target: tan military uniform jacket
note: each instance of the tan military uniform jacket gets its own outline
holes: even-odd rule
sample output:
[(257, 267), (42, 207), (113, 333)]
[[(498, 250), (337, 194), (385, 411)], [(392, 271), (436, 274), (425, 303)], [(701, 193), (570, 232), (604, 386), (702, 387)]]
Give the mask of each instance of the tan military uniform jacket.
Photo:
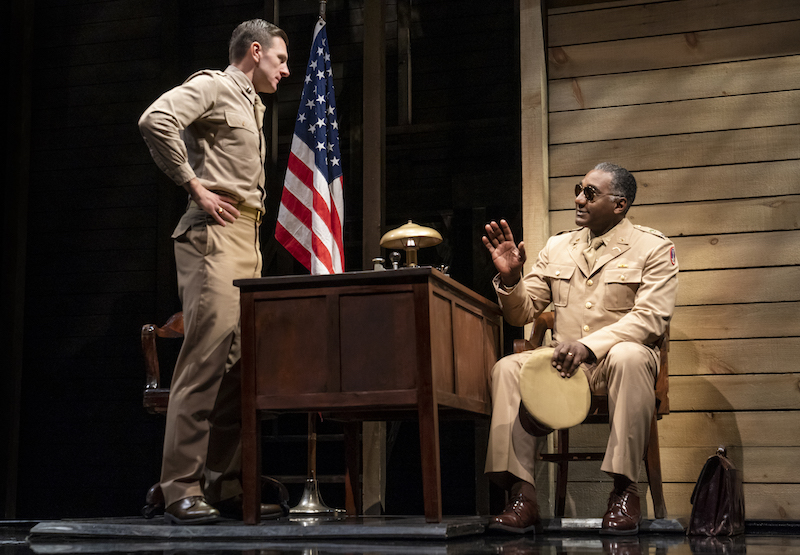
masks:
[(510, 324), (519, 326), (532, 322), (552, 301), (555, 312), (555, 326), (553, 337), (556, 342), (580, 340), (601, 360), (616, 343), (629, 341), (647, 345), (653, 344), (664, 332), (674, 310), (677, 288), (678, 265), (672, 242), (657, 231), (634, 225), (625, 218), (608, 234), (605, 246), (599, 252), (594, 269), (591, 273), (582, 253), (588, 242), (589, 233), (586, 228), (565, 232), (550, 238), (540, 253), (533, 269), (513, 288), (505, 290), (496, 276), (494, 283), (505, 318)]
[[(207, 189), (228, 195), (240, 203), (263, 213), (265, 194), (265, 143), (262, 131), (265, 108), (248, 77), (236, 67), (228, 66), (225, 71), (206, 70), (193, 74), (181, 85), (163, 94), (144, 112), (139, 121), (140, 130), (153, 158), (160, 169), (177, 184), (182, 185), (196, 176)], [(175, 236), (182, 234), (183, 230), (176, 230)]]

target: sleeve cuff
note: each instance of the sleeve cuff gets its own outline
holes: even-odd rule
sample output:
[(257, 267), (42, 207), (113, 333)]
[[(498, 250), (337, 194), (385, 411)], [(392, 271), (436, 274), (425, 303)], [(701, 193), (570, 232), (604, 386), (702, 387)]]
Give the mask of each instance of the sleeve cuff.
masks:
[(181, 186), (197, 176), (188, 163), (184, 163), (176, 168), (172, 169), (168, 172), (166, 172), (169, 178), (173, 180), (176, 184)]
[(512, 292), (519, 284), (519, 281), (514, 285), (510, 287), (507, 287), (503, 284), (499, 274), (497, 274), (493, 279), (493, 284), (495, 288), (498, 293), (507, 294)]

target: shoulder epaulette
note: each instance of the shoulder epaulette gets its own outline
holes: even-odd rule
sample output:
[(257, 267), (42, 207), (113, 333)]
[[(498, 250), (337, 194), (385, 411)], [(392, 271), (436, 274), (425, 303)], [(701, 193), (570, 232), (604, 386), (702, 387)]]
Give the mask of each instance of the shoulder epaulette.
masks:
[(213, 69), (205, 69), (197, 71), (189, 76), (185, 81), (186, 82), (196, 77), (201, 75), (216, 76), (223, 76), (228, 75), (224, 71)]
[(555, 234), (555, 236), (557, 236), (568, 233), (576, 232), (581, 230), (583, 228), (576, 228), (574, 229), (561, 231)]
[(635, 228), (643, 232), (649, 233), (663, 239), (667, 239), (667, 238), (664, 234), (657, 230), (639, 225), (634, 225), (634, 229)]

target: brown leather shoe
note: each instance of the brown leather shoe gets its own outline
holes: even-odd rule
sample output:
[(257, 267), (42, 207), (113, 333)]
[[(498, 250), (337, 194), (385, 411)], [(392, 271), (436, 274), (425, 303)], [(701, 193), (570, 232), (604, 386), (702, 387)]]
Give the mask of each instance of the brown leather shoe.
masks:
[(164, 515), (165, 521), (169, 524), (205, 524), (217, 522), (220, 517), (219, 511), (206, 502), (202, 496), (192, 496), (175, 502), (166, 507)]
[(158, 515), (163, 515), (165, 508), (165, 502), (160, 483), (158, 482), (151, 486), (146, 494), (146, 504), (142, 509), (143, 516), (147, 519), (151, 519)]
[(535, 531), (540, 523), (537, 501), (526, 498), (521, 492), (516, 495), (511, 497), (503, 512), (490, 520), (488, 527), (490, 529), (519, 534), (523, 534), (531, 531)]
[(639, 496), (633, 493), (627, 491), (619, 494), (612, 490), (608, 502), (608, 509), (603, 518), (601, 530), (600, 534), (611, 535), (634, 535), (638, 533), (641, 520), (641, 516)]

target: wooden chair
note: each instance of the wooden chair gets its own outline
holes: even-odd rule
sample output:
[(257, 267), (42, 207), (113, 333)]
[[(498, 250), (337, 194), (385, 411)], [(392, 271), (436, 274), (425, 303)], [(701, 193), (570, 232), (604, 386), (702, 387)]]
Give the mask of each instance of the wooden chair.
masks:
[(161, 327), (154, 324), (145, 324), (141, 331), (141, 343), (145, 364), (146, 381), (143, 396), (143, 405), (151, 414), (166, 414), (169, 395), (169, 386), (164, 387), (161, 382), (161, 376), (157, 350), (156, 338), (182, 339), (184, 335), (184, 324), (182, 312), (178, 312), (169, 318), (167, 322)]
[[(661, 365), (656, 384), (656, 407), (651, 421), (650, 432), (650, 440), (643, 455), (650, 489), (653, 500), (655, 518), (664, 519), (667, 514), (663, 490), (657, 422), (664, 415), (669, 413), (668, 384), (668, 367), (669, 327), (659, 341)], [(601, 461), (604, 456), (604, 452), (571, 452), (569, 446), (569, 429), (557, 431), (557, 452), (540, 454), (540, 459), (558, 464), (555, 512), (555, 516), (564, 517), (569, 463), (583, 461)], [(513, 347), (515, 353), (537, 348), (543, 345), (546, 332), (553, 329), (554, 312), (545, 312), (535, 320), (530, 340), (515, 340)], [(609, 423), (608, 398), (604, 395), (593, 395), (590, 411), (584, 423)]]
[[(157, 343), (157, 338), (182, 339), (184, 335), (184, 325), (182, 312), (178, 312), (169, 318), (164, 325), (160, 327), (154, 324), (146, 324), (141, 327), (141, 345), (144, 359), (146, 380), (143, 393), (143, 407), (152, 414), (166, 414), (169, 396), (169, 387), (162, 385)], [(150, 519), (164, 511), (164, 499), (159, 482), (150, 487), (145, 497), (146, 504), (142, 509), (142, 513), (145, 518)]]

